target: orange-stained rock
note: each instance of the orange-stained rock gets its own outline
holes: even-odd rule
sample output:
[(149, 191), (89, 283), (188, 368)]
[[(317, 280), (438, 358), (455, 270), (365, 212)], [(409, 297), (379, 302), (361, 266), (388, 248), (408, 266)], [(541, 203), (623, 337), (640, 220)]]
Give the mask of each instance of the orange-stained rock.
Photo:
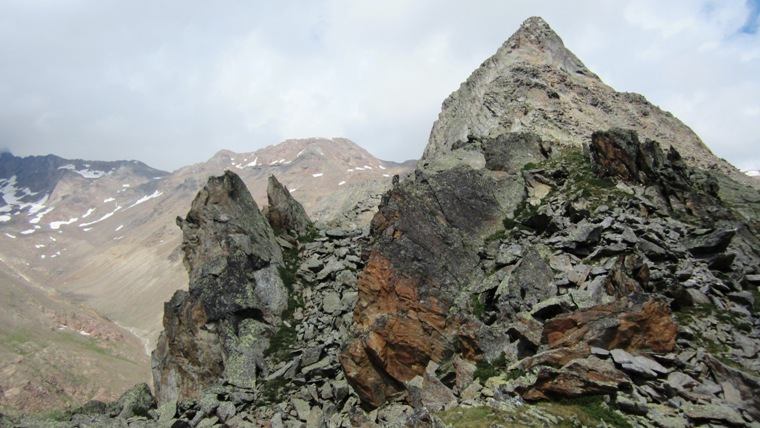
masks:
[(460, 322), (450, 322), (459, 315), (453, 308), (480, 262), (477, 250), (484, 237), (494, 225), (501, 227), (502, 212), (495, 195), (493, 179), (483, 172), (465, 168), (457, 168), (399, 183), (384, 197), (379, 210), (372, 222), (372, 236), (375, 242), (357, 282), (358, 298), (354, 311), (355, 336), (340, 355), (347, 379), (366, 405), (380, 406), (402, 386), (417, 376), (422, 376), (430, 362), (441, 363), (460, 348), (473, 359), (479, 352), (476, 342), (469, 339), (462, 345), (459, 338), (473, 338), (475, 333), (462, 331)]
[(600, 394), (607, 394), (630, 388), (630, 380), (621, 372), (617, 370), (612, 362), (601, 360), (593, 356), (570, 361), (559, 370), (547, 367), (541, 369), (534, 384), (519, 391), (525, 400), (541, 400), (566, 398)]
[(592, 346), (608, 349), (620, 348), (629, 352), (646, 351), (660, 353), (671, 352), (675, 345), (677, 326), (671, 316), (669, 307), (662, 301), (640, 295), (632, 295), (609, 304), (601, 305), (567, 314), (560, 315), (546, 322), (543, 334), (543, 340), (550, 348), (573, 347), (582, 342)]
[(363, 340), (357, 339), (350, 343), (344, 348), (339, 356), (346, 378), (354, 390), (362, 399), (366, 403), (374, 407), (378, 407), (391, 399), (400, 395), (404, 389), (403, 385), (389, 376), (371, 360), (365, 349)]

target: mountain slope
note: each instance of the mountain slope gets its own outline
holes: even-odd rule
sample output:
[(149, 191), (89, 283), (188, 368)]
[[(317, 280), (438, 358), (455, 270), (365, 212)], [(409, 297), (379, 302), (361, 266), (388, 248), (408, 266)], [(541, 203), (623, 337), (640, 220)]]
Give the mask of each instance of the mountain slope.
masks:
[(71, 303), (54, 293), (38, 288), (0, 262), (0, 335), (0, 412), (31, 412), (43, 409), (58, 408), (94, 399), (106, 401), (115, 399), (136, 382), (149, 380), (149, 360), (142, 350), (143, 344), (129, 333), (93, 311)]
[[(242, 177), (260, 206), (266, 205), (266, 188), (269, 175), (274, 174), (300, 200), (311, 217), (318, 220), (360, 227), (368, 223), (381, 193), (390, 187), (392, 175), (409, 173), (411, 167), (377, 159), (349, 140), (336, 138), (291, 140), (250, 153), (219, 152), (207, 162), (185, 167), (168, 174), (131, 162), (111, 164), (85, 161), (70, 161), (54, 157), (18, 159), (6, 154), (0, 160), (0, 171), (7, 171), (0, 178), (0, 185), (9, 204), (2, 208), (9, 218), (0, 224), (0, 257), (35, 284), (44, 284), (70, 299), (96, 309), (146, 341), (155, 341), (161, 326), (162, 305), (176, 290), (187, 287), (187, 277), (179, 256), (181, 234), (174, 218), (184, 215), (197, 190), (202, 187), (208, 176), (221, 174), (226, 169), (234, 170)], [(32, 181), (38, 174), (49, 179)], [(30, 169), (37, 173), (21, 175)]]

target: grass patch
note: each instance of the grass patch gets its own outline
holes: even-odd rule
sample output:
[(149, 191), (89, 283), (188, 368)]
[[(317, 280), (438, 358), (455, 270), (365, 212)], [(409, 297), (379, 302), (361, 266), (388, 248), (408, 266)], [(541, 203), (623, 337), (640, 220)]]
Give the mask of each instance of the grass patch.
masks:
[(617, 412), (604, 401), (605, 396), (597, 395), (595, 396), (587, 396), (565, 399), (559, 402), (560, 405), (578, 409), (595, 424), (604, 421), (607, 425), (622, 428), (632, 428), (632, 425), (628, 422), (624, 416)]
[(517, 405), (506, 403), (503, 409), (496, 409), (486, 406), (481, 406), (466, 408), (458, 407), (436, 414), (446, 425), (458, 428), (470, 428), (496, 426), (523, 427), (549, 426), (563, 428), (574, 428), (580, 426), (600, 426), (603, 420), (606, 426), (620, 428), (631, 428), (632, 424), (624, 416), (605, 404), (603, 396), (591, 396), (552, 402), (541, 402), (533, 404)]

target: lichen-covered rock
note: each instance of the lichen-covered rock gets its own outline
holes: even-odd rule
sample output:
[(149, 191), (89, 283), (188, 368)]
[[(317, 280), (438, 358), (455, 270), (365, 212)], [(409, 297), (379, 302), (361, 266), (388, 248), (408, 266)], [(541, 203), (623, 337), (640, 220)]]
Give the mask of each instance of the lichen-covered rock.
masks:
[(287, 303), (287, 292), (277, 270), (282, 263), (282, 255), (272, 230), (240, 178), (228, 170), (223, 176), (209, 178), (208, 184), (198, 193), (186, 218), (176, 220), (183, 231), (184, 262), (190, 277), (189, 290), (177, 292), (165, 306), (164, 328), (153, 354), (153, 376), (159, 402), (198, 397), (202, 389), (222, 378), (235, 385), (252, 386), (258, 373), (264, 369), (263, 353), (269, 344), (268, 339), (279, 325), (280, 315)]
[(119, 399), (117, 403), (117, 408), (120, 409), (119, 417), (125, 419), (137, 416), (149, 417), (149, 411), (156, 408), (156, 402), (147, 384), (143, 383), (134, 386), (133, 388), (125, 392)]

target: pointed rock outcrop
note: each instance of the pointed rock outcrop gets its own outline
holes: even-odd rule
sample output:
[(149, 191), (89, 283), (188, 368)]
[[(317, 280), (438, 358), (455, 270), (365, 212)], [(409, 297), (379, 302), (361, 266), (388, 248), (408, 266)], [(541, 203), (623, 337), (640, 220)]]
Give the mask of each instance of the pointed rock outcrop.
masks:
[(282, 255), (272, 230), (241, 179), (228, 170), (223, 176), (209, 178), (207, 185), (198, 193), (187, 216), (176, 221), (182, 229), (184, 260), (190, 278), (189, 291), (178, 290), (164, 309), (164, 328), (153, 355), (153, 375), (158, 402), (198, 397), (201, 390), (220, 379), (239, 386), (251, 386), (264, 365), (263, 352), (269, 345), (268, 339), (280, 323), (280, 315), (287, 304), (287, 292), (278, 273), (278, 267), (282, 265)]
[(590, 136), (597, 130), (623, 126), (637, 131), (643, 140), (650, 139), (660, 142), (665, 148), (676, 147), (688, 165), (717, 169), (738, 180), (749, 181), (726, 162), (715, 157), (694, 132), (671, 114), (651, 104), (642, 95), (617, 92), (605, 84), (576, 57), (542, 18), (533, 17), (526, 20), (519, 29), (454, 92), (443, 103), (442, 110), (432, 129), (429, 141), (421, 161), (421, 166), (430, 166), (447, 157), (459, 158), (457, 146), (471, 138), (494, 137), (510, 132), (534, 132), (546, 140), (577, 147), (590, 143)]
[(277, 235), (286, 234), (296, 237), (304, 235), (308, 232), (312, 224), (302, 205), (292, 197), (287, 188), (280, 183), (274, 175), (270, 175), (268, 179), (267, 193), (268, 205), (265, 209), (264, 212), (272, 228)]

